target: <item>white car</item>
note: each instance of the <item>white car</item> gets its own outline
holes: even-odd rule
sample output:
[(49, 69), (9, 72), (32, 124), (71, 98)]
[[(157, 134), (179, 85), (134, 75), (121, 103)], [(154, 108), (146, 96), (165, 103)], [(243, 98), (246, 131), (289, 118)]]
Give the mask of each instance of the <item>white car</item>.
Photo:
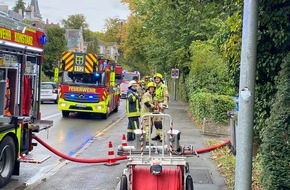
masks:
[(121, 92), (120, 93), (121, 99), (126, 99), (127, 97), (128, 85), (130, 84), (126, 83), (121, 83), (120, 86), (120, 90)]
[(57, 83), (53, 82), (41, 82), (40, 97), (41, 104), (42, 103), (46, 101), (51, 101), (55, 103), (56, 105), (58, 101), (58, 88)]

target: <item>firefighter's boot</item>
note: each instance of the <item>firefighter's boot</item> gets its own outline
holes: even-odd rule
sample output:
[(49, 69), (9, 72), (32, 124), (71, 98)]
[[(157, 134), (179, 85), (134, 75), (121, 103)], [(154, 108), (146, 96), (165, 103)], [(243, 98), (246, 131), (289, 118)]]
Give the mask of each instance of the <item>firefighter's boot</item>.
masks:
[(151, 139), (154, 141), (159, 140), (160, 140), (160, 136), (158, 135), (157, 135)]

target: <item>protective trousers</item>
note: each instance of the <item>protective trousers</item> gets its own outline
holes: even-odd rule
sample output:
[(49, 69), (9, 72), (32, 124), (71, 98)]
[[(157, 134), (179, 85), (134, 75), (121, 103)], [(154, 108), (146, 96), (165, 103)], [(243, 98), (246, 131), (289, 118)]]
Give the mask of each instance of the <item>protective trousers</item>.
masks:
[(129, 122), (128, 120), (127, 135), (127, 141), (133, 141), (135, 138), (134, 130), (137, 129), (139, 129), (139, 117), (130, 117), (128, 118)]
[[(149, 120), (149, 116), (144, 116), (142, 121), (142, 125), (145, 130), (146, 134), (146, 142), (149, 142), (149, 138), (150, 138), (152, 132), (153, 122), (151, 116)], [(149, 127), (151, 127), (151, 133), (149, 133)], [(150, 120), (151, 118), (151, 122)]]
[[(154, 116), (153, 121), (155, 128), (155, 132), (156, 136), (159, 136), (160, 138), (161, 140), (163, 136), (162, 127), (163, 129), (162, 118), (161, 116)], [(157, 113), (156, 115), (158, 115)]]

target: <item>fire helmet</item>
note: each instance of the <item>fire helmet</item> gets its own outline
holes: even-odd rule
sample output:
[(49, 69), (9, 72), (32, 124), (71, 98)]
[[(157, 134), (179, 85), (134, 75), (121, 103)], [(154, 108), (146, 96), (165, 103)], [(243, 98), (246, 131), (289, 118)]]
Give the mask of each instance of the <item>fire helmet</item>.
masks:
[(147, 90), (151, 87), (157, 88), (156, 87), (156, 86), (154, 82), (149, 82), (147, 85)]
[(160, 80), (163, 80), (163, 78), (162, 74), (158, 73), (157, 72), (154, 76), (154, 81), (156, 77), (160, 78)]
[(137, 84), (135, 80), (131, 80), (129, 83), (128, 88), (134, 85), (137, 86)]

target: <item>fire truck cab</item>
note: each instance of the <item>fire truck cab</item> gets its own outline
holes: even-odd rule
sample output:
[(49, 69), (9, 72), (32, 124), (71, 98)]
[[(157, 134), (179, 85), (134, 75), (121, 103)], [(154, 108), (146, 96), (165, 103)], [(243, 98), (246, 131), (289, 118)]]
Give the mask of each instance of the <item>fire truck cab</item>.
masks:
[(46, 37), (43, 31), (16, 21), (4, 15), (0, 15), (0, 154), (0, 188), (5, 186), (9, 181), (12, 175), (19, 175), (20, 169), (20, 161), (40, 163), (50, 157), (48, 156), (40, 157), (36, 160), (32, 158), (28, 159), (35, 143), (32, 143), (33, 134), (47, 128), (52, 127), (52, 121), (46, 121), (40, 120), (40, 78), (41, 68), (43, 61), (43, 46), (46, 40)]
[(94, 114), (101, 114), (102, 118), (106, 119), (112, 111), (117, 113), (120, 102), (120, 92), (119, 87), (115, 83), (115, 66), (117, 65), (110, 60), (99, 57), (95, 54), (89, 54), (78, 52), (63, 52), (62, 57), (59, 75), (60, 79), (59, 88), (59, 96), (58, 107), (62, 112), (63, 117), (68, 117), (70, 112), (80, 112)]

